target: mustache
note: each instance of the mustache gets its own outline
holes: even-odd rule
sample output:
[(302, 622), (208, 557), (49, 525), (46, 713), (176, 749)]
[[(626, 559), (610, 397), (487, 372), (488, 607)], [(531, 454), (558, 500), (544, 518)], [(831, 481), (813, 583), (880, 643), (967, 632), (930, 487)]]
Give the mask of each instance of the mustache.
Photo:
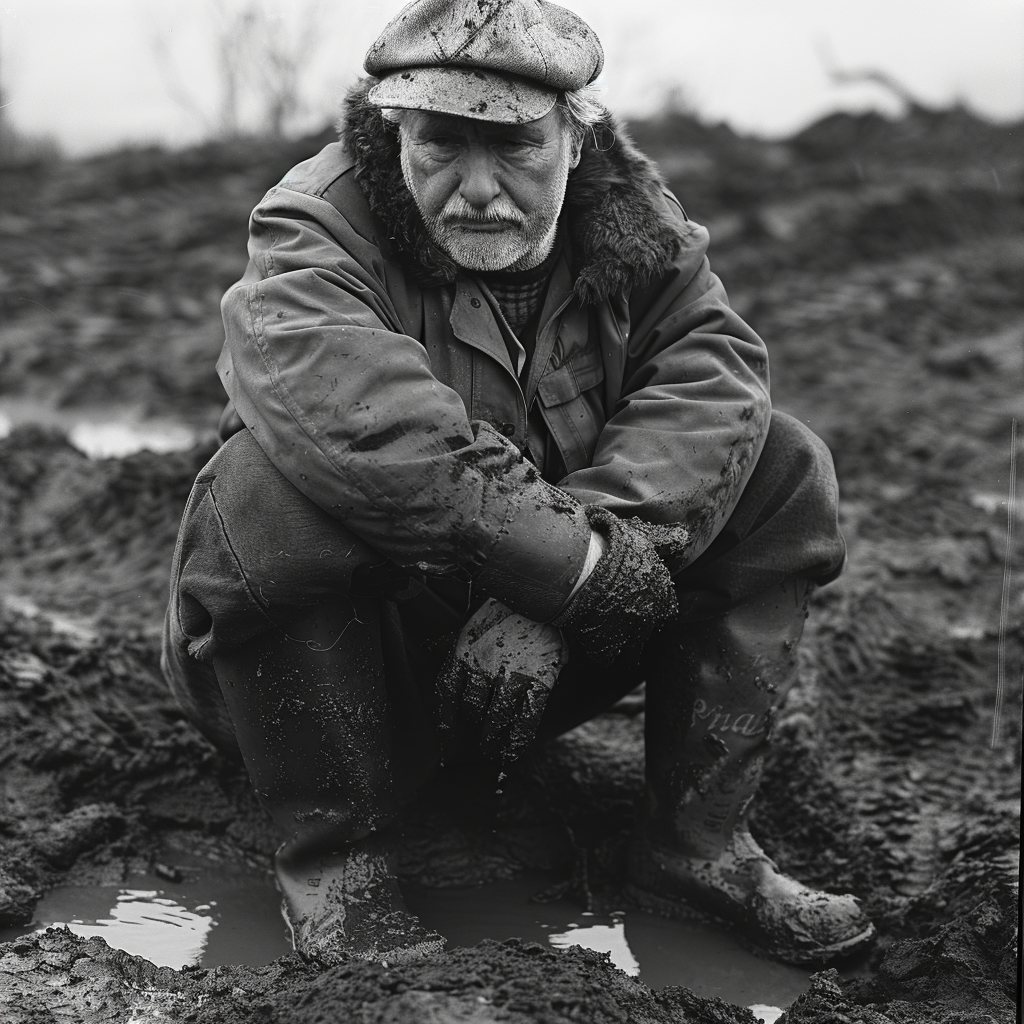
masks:
[(471, 205), (457, 192), (449, 200), (437, 218), (440, 223), (448, 222), (489, 224), (494, 223), (509, 223), (519, 227), (524, 223), (525, 217), (509, 197), (499, 196), (483, 209)]

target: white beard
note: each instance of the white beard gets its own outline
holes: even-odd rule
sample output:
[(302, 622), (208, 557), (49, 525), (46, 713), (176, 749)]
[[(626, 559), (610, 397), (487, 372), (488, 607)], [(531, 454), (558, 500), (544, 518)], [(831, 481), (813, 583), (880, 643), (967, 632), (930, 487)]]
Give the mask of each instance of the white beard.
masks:
[[(528, 217), (503, 193), (484, 210), (475, 210), (455, 191), (441, 212), (433, 216), (425, 214), (421, 197), (414, 185), (403, 143), (401, 159), (404, 178), (420, 212), (432, 241), (464, 269), (480, 272), (529, 269), (540, 264), (552, 250), (557, 230), (557, 220), (563, 204), (568, 176), (573, 166), (571, 148), (567, 145), (550, 194)], [(450, 218), (485, 222), (510, 221), (507, 230), (492, 232), (474, 232), (449, 222)]]

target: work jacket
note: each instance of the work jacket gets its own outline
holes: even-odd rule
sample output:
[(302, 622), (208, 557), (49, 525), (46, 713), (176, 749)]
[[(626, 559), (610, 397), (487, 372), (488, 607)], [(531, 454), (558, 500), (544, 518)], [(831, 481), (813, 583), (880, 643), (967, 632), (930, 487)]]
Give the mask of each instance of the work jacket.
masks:
[[(692, 222), (610, 114), (588, 142), (570, 179), (560, 222), (561, 251), (543, 303), (529, 370), (521, 379), (508, 326), (485, 285), (433, 247), (401, 175), (397, 135), (365, 100), (365, 84), (349, 96), (340, 140), (291, 170), (251, 214), (248, 270), (222, 301), (226, 340), (217, 369), (237, 413), (281, 473), (298, 489), (396, 564), (422, 574), (462, 573), (484, 592), (537, 620), (549, 619), (563, 605), (580, 571), (591, 535), (583, 505), (600, 504), (618, 515), (686, 526), (691, 543), (670, 568), (676, 572), (699, 555), (727, 520), (761, 451), (770, 415), (767, 355), (761, 340), (729, 307), (725, 290), (708, 268), (706, 230)], [(531, 409), (549, 443), (527, 447)]]

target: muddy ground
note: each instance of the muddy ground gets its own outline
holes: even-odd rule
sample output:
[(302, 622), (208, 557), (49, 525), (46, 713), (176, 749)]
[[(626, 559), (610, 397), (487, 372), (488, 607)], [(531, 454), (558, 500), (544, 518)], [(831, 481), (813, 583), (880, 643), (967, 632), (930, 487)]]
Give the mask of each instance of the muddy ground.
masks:
[[(786, 709), (753, 831), (785, 869), (811, 884), (861, 896), (881, 932), (865, 976), (846, 981), (825, 970), (783, 1018), (786, 1022), (1009, 1022), (1016, 1006), (1024, 567), (1021, 513), (1007, 531), (1012, 422), (1024, 420), (1024, 125), (993, 127), (960, 110), (913, 110), (900, 120), (835, 115), (784, 143), (761, 143), (677, 113), (634, 127), (694, 217), (712, 228), (712, 261), (738, 308), (770, 344), (775, 405), (808, 421), (836, 456), (850, 556), (848, 572), (816, 595), (803, 652), (802, 679)], [(194, 475), (213, 450), (212, 438), (186, 452), (90, 461), (55, 430), (23, 425), (0, 442), (0, 927), (30, 922), (39, 894), (57, 883), (116, 883), (136, 871), (175, 873), (176, 852), (265, 867), (278, 838), (257, 807), (242, 769), (218, 755), (183, 721), (158, 676), (158, 635), (177, 520)], [(287, 167), (327, 138), (277, 145), (238, 142), (177, 152), (139, 150), (83, 161), (0, 170), (0, 398), (65, 409), (99, 405), (136, 416), (171, 416), (211, 435), (222, 401), (212, 365), (220, 345), (218, 297), (243, 268), (247, 211)], [(319, 972), (290, 956), (265, 967), (170, 970), (61, 930), (0, 945), (0, 1020), (20, 1023), (64, 1020), (561, 1022), (752, 1022), (749, 1011), (672, 987), (654, 992), (589, 951), (558, 952), (509, 939), (397, 969), (361, 963)], [(580, 905), (620, 907), (624, 846), (642, 774), (642, 702), (635, 700), (535, 752), (496, 797), (492, 780), (449, 776), (409, 813), (402, 868), (406, 880), (448, 886), (508, 877), (526, 868), (556, 869)]]

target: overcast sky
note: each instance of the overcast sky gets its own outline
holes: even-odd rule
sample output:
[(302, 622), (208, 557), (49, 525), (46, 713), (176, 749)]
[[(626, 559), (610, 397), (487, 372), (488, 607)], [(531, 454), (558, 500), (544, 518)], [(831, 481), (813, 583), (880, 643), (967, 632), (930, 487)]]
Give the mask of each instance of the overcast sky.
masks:
[[(836, 107), (895, 109), (891, 97), (876, 85), (836, 86), (825, 71), (828, 60), (845, 69), (871, 68), (891, 73), (924, 102), (945, 103), (959, 97), (984, 114), (1003, 119), (1024, 116), (1024, 0), (670, 0), (568, 0), (568, 5), (596, 28), (606, 50), (606, 70), (599, 81), (606, 104), (628, 115), (650, 112), (674, 86), (707, 118), (728, 120), (738, 129), (783, 135)], [(54, 135), (73, 153), (88, 153), (126, 142), (187, 142), (202, 137), (219, 104), (214, 48), (219, 17), (256, 0), (0, 0), (0, 78), (12, 120), (22, 131)], [(267, 13), (281, 19), (281, 37), (296, 38), (303, 25), (315, 28), (302, 78), (309, 126), (329, 119), (344, 89), (359, 73), (363, 53), (401, 3), (348, 0), (262, 0)]]

